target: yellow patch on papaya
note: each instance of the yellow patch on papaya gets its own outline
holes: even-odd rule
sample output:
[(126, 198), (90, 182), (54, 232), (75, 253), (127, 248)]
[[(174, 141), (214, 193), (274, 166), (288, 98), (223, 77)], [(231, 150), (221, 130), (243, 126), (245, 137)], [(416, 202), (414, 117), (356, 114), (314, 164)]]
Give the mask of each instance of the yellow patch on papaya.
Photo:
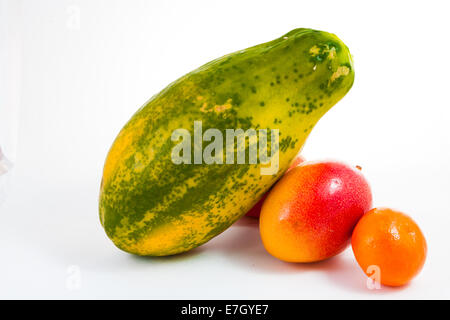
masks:
[(200, 109), (201, 112), (206, 113), (212, 111), (207, 109), (208, 107), (208, 105), (205, 101), (202, 105), (202, 107)]
[(134, 155), (134, 159), (135, 163), (133, 168), (135, 172), (141, 172), (143, 171), (145, 167), (143, 163), (144, 158), (142, 154), (143, 153), (138, 152)]
[(233, 108), (232, 107), (231, 103), (232, 99), (228, 99), (225, 104), (221, 105), (216, 105), (214, 106), (214, 110), (216, 113), (220, 113), (231, 108)]
[(320, 48), (316, 46), (318, 45), (314, 45), (314, 46), (310, 48), (309, 53), (313, 56), (315, 56), (319, 54), (320, 52)]
[(330, 79), (331, 82), (335, 81), (339, 77), (348, 75), (350, 71), (348, 67), (346, 66), (340, 66), (332, 75)]
[(180, 219), (174, 220), (170, 223), (158, 226), (154, 229), (149, 229), (147, 235), (135, 242), (122, 242), (122, 245), (125, 246), (127, 251), (140, 255), (170, 255), (185, 251), (187, 249), (178, 245), (186, 242), (186, 235), (189, 235), (189, 242), (194, 248), (194, 244), (202, 241), (204, 237), (211, 228), (211, 226), (208, 227), (203, 215), (190, 212), (188, 212)]
[(103, 182), (105, 185), (110, 178), (111, 178), (118, 168), (121, 162), (126, 156), (134, 153), (133, 148), (129, 148), (136, 139), (141, 135), (145, 126), (145, 118), (139, 118), (130, 128), (122, 130), (115, 141), (108, 154), (107, 160), (105, 163), (103, 173)]
[(334, 59), (336, 56), (336, 50), (333, 46), (329, 51), (328, 59)]

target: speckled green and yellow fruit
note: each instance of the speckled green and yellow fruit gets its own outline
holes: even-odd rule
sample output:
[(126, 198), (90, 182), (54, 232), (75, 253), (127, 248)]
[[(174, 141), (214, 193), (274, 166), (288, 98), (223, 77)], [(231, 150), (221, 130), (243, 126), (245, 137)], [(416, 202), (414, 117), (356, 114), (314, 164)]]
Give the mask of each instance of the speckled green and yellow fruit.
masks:
[[(334, 34), (308, 29), (296, 29), (277, 39), (230, 54), (210, 62), (175, 81), (141, 107), (120, 132), (110, 150), (105, 163), (99, 201), (100, 220), (109, 238), (122, 250), (139, 255), (162, 256), (184, 252), (201, 245), (222, 232), (248, 211), (282, 174), (299, 151), (316, 122), (347, 93), (353, 84), (354, 74), (351, 56), (347, 47)], [(209, 128), (217, 128), (223, 132), (227, 129), (280, 129), (279, 170), (276, 175), (260, 175), (260, 164), (185, 164), (175, 165), (171, 160), (171, 152), (176, 142), (171, 141), (171, 133), (178, 128), (185, 128), (193, 134), (193, 121), (202, 121), (204, 131)]]

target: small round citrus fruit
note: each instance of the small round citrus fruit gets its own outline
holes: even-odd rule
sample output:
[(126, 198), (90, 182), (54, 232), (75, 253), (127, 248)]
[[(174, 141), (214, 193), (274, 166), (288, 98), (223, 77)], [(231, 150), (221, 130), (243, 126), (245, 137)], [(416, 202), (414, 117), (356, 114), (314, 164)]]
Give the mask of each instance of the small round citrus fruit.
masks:
[(427, 247), (424, 236), (417, 224), (408, 216), (400, 212), (385, 208), (375, 208), (366, 213), (360, 220), (353, 231), (352, 240), (352, 246), (355, 257), (362, 270), (370, 277), (374, 276), (373, 272), (378, 269), (379, 275), (376, 276), (382, 284), (390, 286), (400, 286), (407, 283), (420, 272), (426, 259)]

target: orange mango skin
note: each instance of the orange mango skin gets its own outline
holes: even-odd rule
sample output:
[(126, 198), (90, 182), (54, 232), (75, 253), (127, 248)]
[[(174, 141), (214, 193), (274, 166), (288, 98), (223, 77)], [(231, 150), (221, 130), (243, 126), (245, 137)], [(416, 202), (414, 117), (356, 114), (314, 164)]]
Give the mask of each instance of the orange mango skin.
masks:
[(260, 220), (260, 232), (263, 243), (267, 251), (278, 259), (288, 262), (315, 262), (329, 258), (343, 251), (349, 244), (353, 229), (363, 214), (369, 210), (372, 204), (371, 188), (360, 171), (340, 162), (305, 162), (285, 175), (274, 187), (263, 204)]

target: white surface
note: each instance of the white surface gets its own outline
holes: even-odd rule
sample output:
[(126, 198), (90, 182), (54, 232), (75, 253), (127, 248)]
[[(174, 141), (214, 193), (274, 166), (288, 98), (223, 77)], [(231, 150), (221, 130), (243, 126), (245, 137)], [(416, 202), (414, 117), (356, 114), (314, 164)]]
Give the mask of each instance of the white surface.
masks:
[[(0, 1), (0, 17), (8, 16), (13, 33), (8, 33), (20, 55), (20, 75), (15, 75), (17, 93), (12, 99), (21, 105), (14, 188), (0, 210), (0, 248), (2, 255), (0, 266), (0, 298), (370, 298), (450, 298), (449, 202), (450, 186), (450, 105), (448, 97), (450, 66), (447, 56), (450, 51), (447, 1), (379, 1), (371, 6), (363, 1), (279, 1), (164, 1)], [(204, 246), (186, 254), (175, 257), (150, 259), (134, 257), (120, 251), (106, 238), (98, 219), (97, 200), (103, 162), (107, 151), (120, 128), (145, 101), (179, 76), (218, 56), (278, 37), (296, 27), (309, 27), (334, 32), (349, 46), (355, 60), (356, 82), (348, 95), (323, 118), (313, 131), (303, 153), (308, 159), (335, 158), (361, 165), (372, 186), (375, 205), (395, 207), (411, 215), (420, 225), (428, 240), (429, 255), (423, 272), (409, 286), (399, 289), (367, 290), (363, 276), (349, 250), (336, 258), (319, 264), (297, 265), (283, 263), (266, 254), (260, 242), (257, 227), (251, 220), (244, 220)], [(0, 102), (1, 115), (9, 105)]]

